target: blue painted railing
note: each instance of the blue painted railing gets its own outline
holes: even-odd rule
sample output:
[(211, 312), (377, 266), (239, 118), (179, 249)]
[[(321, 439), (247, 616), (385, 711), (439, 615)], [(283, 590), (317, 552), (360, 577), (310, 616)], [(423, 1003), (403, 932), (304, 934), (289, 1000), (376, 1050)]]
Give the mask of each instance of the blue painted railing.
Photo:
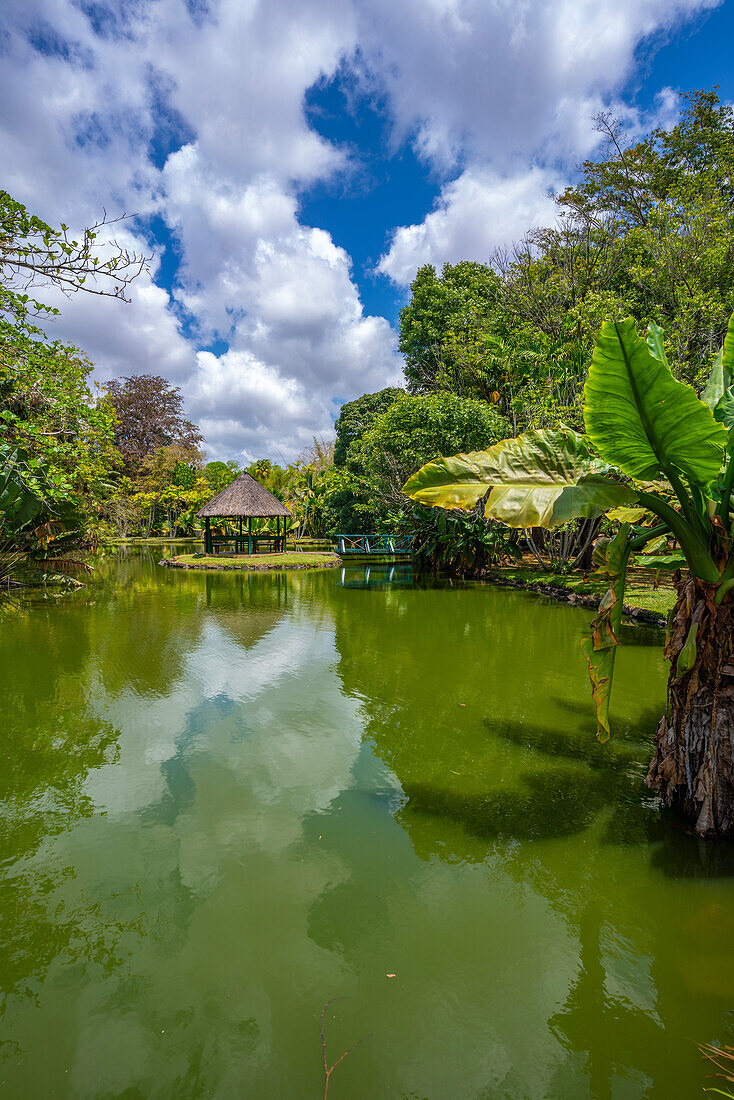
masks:
[(352, 535), (340, 534), (336, 536), (335, 552), (341, 556), (357, 555), (362, 556), (408, 556), (412, 554), (415, 540), (411, 535), (388, 536), (382, 535)]

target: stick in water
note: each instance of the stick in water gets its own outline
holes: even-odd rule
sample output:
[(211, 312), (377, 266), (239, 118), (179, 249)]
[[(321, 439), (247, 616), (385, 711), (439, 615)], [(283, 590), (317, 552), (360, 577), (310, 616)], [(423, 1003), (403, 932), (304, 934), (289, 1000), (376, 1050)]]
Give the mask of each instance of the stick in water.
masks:
[(339, 1064), (364, 1041), (372, 1035), (372, 1032), (364, 1035), (345, 1051), (331, 1067), (328, 1066), (326, 1046), (325, 1023), (325, 1014), (329, 1006), (336, 1001), (348, 998), (342, 996), (332, 998), (324, 1004), (321, 1014), (321, 1033), (322, 1043), (323, 1065), (325, 1076), (325, 1084), (323, 1098), (327, 1100), (330, 1076)]

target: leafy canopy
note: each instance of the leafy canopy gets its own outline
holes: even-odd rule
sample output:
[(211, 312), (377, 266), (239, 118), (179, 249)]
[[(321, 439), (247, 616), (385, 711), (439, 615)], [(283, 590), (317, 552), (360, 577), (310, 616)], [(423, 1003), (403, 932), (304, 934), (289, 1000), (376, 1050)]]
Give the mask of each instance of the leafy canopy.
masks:
[(58, 310), (36, 299), (37, 288), (52, 287), (67, 296), (81, 291), (126, 299), (126, 287), (146, 266), (146, 258), (120, 247), (110, 240), (110, 223), (106, 218), (75, 236), (65, 224), (55, 229), (34, 215), (6, 191), (0, 189), (0, 447), (26, 456), (27, 468), (43, 476), (44, 519), (72, 514), (76, 510), (89, 516), (110, 493), (110, 483), (119, 462), (113, 439), (114, 413), (110, 403), (93, 392), (88, 383), (92, 365), (82, 352), (70, 345), (51, 340), (34, 319), (58, 314)]
[(392, 404), (364, 435), (354, 449), (350, 465), (360, 487), (360, 493), (367, 507), (378, 512), (384, 522), (395, 527), (406, 514), (406, 500), (402, 488), (406, 479), (429, 459), (459, 448), (477, 449), (491, 445), (507, 431), (507, 423), (494, 408), (481, 401), (460, 398), (450, 393), (436, 393), (424, 396), (404, 395)]
[(364, 434), (394, 401), (405, 395), (404, 391), (396, 387), (389, 387), (375, 393), (365, 394), (343, 405), (335, 424), (336, 440), (334, 451), (334, 465), (343, 467), (347, 461), (350, 448), (361, 439)]

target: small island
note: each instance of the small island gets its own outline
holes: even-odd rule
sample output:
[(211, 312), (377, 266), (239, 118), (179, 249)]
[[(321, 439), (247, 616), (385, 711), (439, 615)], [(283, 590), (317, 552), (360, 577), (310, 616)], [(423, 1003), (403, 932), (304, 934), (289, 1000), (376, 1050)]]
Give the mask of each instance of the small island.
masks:
[(220, 553), (214, 554), (181, 554), (162, 559), (158, 565), (174, 568), (225, 571), (239, 571), (294, 570), (328, 568), (332, 568), (342, 564), (340, 559), (335, 553), (323, 552), (288, 551), (283, 553), (251, 554)]

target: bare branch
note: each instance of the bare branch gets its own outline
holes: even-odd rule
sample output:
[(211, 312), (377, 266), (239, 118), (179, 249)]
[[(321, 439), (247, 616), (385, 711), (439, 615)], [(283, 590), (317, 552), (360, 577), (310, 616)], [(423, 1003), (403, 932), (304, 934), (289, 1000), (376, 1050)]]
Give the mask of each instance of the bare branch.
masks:
[[(101, 245), (98, 238), (101, 231), (130, 220), (134, 215), (123, 214), (111, 219), (104, 210), (102, 219), (84, 229), (79, 239), (73, 236), (68, 226), (63, 224), (56, 230), (30, 214), (5, 191), (0, 190), (0, 278), (5, 290), (19, 292), (38, 286), (56, 285), (67, 298), (80, 291), (130, 301), (125, 289), (149, 267), (151, 256), (129, 249), (113, 239)], [(40, 303), (31, 302), (29, 306), (37, 312), (43, 308)], [(107, 249), (107, 257), (100, 256), (100, 247)]]
[(324, 1004), (321, 1013), (321, 1027), (322, 1049), (323, 1065), (325, 1076), (325, 1083), (323, 1097), (327, 1100), (330, 1077), (333, 1072), (342, 1061), (360, 1045), (367, 1039), (371, 1037), (372, 1033), (365, 1034), (353, 1044), (329, 1067), (327, 1058), (325, 1024), (325, 1014), (329, 1006), (336, 1001), (347, 999), (345, 996), (332, 998)]

